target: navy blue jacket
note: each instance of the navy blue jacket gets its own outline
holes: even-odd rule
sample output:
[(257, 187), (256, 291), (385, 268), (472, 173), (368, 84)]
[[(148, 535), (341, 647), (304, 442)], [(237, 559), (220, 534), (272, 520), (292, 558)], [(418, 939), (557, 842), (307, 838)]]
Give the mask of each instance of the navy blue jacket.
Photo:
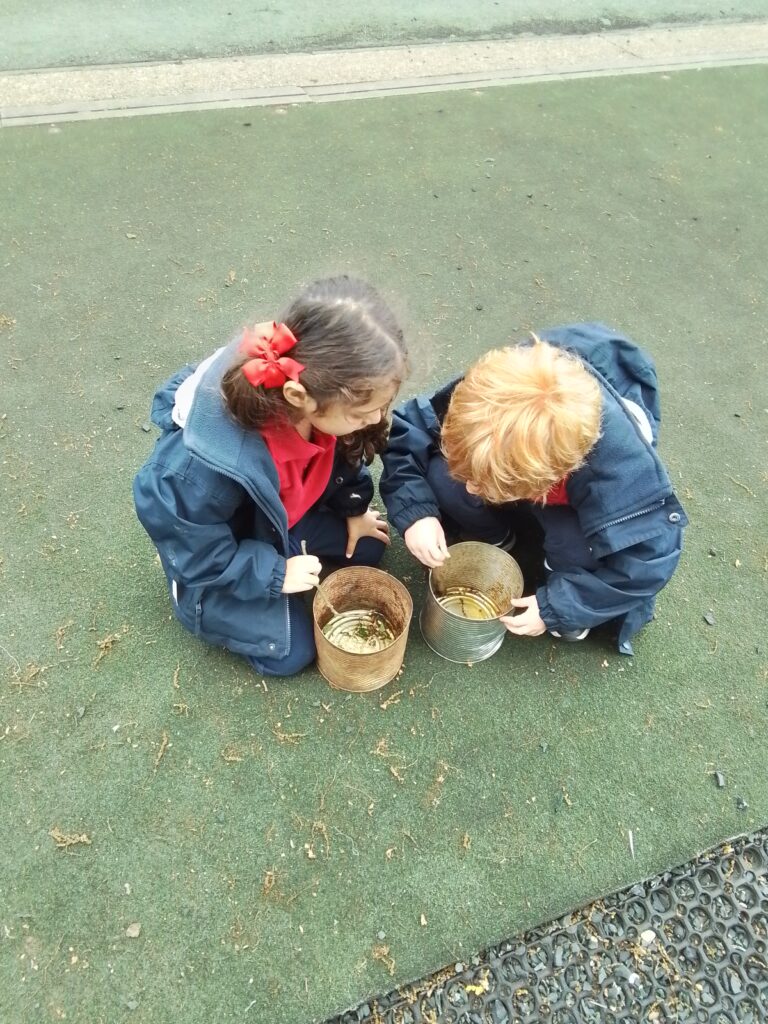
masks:
[[(244, 429), (226, 412), (219, 384), (234, 355), (232, 346), (223, 350), (203, 374), (182, 430), (171, 418), (177, 389), (195, 369), (188, 365), (163, 384), (154, 397), (152, 419), (162, 432), (150, 457), (134, 479), (134, 498), (138, 517), (157, 548), (174, 600), (174, 611), (181, 622), (202, 639), (250, 657), (285, 657), (291, 645), (288, 599), (282, 592), (289, 547), (287, 516), (279, 496), (278, 470), (259, 432)], [(373, 495), (373, 485), (366, 467), (352, 467), (337, 454), (329, 485), (315, 507), (325, 506), (344, 518), (364, 513)]]
[[(651, 358), (629, 340), (600, 324), (583, 324), (546, 331), (541, 339), (578, 355), (600, 385), (602, 394), (601, 434), (584, 465), (569, 477), (566, 486), (570, 506), (574, 509), (591, 550), (601, 564), (597, 570), (578, 569), (553, 573), (536, 593), (540, 614), (547, 627), (561, 632), (581, 629), (620, 618), (619, 651), (632, 654), (631, 637), (652, 617), (656, 593), (670, 580), (679, 560), (686, 517), (656, 450), (660, 413), (656, 373)], [(421, 517), (441, 515), (437, 500), (425, 477), (429, 460), (439, 454), (441, 423), (457, 380), (430, 397), (413, 398), (395, 412), (380, 488), (392, 524), (402, 533)], [(620, 399), (636, 402), (647, 415), (652, 431), (652, 444), (645, 440), (636, 419)]]

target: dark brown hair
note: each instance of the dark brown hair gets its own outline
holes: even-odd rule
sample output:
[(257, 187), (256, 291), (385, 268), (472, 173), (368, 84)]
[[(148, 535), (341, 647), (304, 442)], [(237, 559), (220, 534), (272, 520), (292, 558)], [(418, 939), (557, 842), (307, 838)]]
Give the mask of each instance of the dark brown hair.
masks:
[[(305, 366), (299, 378), (309, 396), (317, 402), (320, 412), (335, 401), (354, 406), (364, 404), (378, 387), (401, 383), (407, 369), (407, 353), (403, 335), (392, 312), (374, 288), (362, 280), (343, 276), (318, 281), (308, 286), (277, 319), (287, 325), (298, 341), (288, 355)], [(247, 356), (239, 355), (223, 377), (222, 390), (227, 408), (236, 421), (247, 429), (256, 429), (282, 421), (291, 422), (296, 414), (284, 398), (281, 388), (252, 387), (241, 370)], [(368, 462), (386, 446), (389, 424), (384, 416), (379, 424), (339, 438), (339, 449), (351, 463)]]

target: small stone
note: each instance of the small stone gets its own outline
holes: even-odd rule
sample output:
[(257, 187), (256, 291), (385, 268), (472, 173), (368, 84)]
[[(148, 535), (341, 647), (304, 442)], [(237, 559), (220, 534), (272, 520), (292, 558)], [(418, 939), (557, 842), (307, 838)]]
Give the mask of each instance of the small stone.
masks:
[(138, 938), (141, 933), (141, 924), (138, 922), (134, 922), (125, 929), (125, 933), (127, 937), (132, 938)]
[(377, 934), (377, 938), (381, 941), (383, 941), (386, 937), (386, 933), (384, 930), (380, 930)]
[(657, 937), (655, 931), (652, 929), (646, 929), (641, 933), (640, 937), (642, 945), (646, 947), (652, 946), (656, 941)]
[(713, 547), (712, 546), (709, 550), (709, 556), (712, 557), (716, 557), (718, 554), (718, 550)]
[(713, 626), (715, 625), (715, 617), (713, 612), (710, 610), (705, 612), (703, 616), (704, 620), (708, 625)]
[(481, 304), (476, 304), (475, 308), (477, 309), (475, 310), (482, 311), (483, 309), (483, 305)]
[(460, 975), (465, 970), (465, 966), (462, 962), (458, 962), (454, 965), (455, 973)]
[(741, 796), (737, 796), (735, 801), (737, 809), (744, 811), (748, 809), (749, 805)]
[(137, 1009), (139, 1005), (139, 1001), (135, 999), (128, 999), (125, 1004), (128, 1010), (133, 1011)]
[(141, 427), (142, 431), (146, 432), (150, 432), (151, 430), (151, 424), (150, 422), (146, 422), (141, 425)]
[(722, 772), (718, 771), (713, 772), (715, 778), (716, 784), (718, 788), (724, 788), (725, 784), (725, 778)]

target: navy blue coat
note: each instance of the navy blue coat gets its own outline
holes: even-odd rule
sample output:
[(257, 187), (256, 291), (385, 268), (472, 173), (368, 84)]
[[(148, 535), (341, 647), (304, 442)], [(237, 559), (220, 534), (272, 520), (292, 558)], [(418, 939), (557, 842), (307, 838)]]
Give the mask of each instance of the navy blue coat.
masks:
[[(602, 394), (601, 434), (584, 465), (570, 476), (565, 489), (593, 555), (600, 560), (599, 568), (552, 573), (536, 593), (540, 614), (548, 629), (564, 632), (591, 627), (615, 618), (620, 619), (619, 651), (632, 654), (631, 638), (653, 615), (655, 596), (671, 577), (678, 563), (687, 518), (675, 494), (667, 472), (656, 451), (660, 413), (656, 373), (651, 358), (628, 339), (600, 324), (582, 324), (546, 331), (541, 339), (578, 355), (600, 385)], [(379, 488), (393, 525), (402, 533), (421, 517), (440, 516), (439, 504), (425, 477), (430, 459), (439, 455), (441, 423), (457, 380), (432, 395), (415, 398), (396, 410)], [(631, 400), (645, 411), (653, 433), (652, 444), (645, 440), (635, 418), (620, 399)]]
[[(183, 625), (202, 639), (250, 657), (284, 658), (292, 646), (287, 596), (282, 593), (289, 546), (287, 515), (279, 497), (279, 480), (273, 460), (259, 432), (244, 429), (226, 412), (219, 383), (234, 354), (232, 346), (223, 350), (203, 374), (182, 430), (172, 419), (176, 390), (195, 370), (188, 365), (163, 384), (154, 397), (152, 419), (162, 432), (149, 458), (134, 479), (134, 498), (138, 517), (157, 548), (171, 590), (175, 614)], [(344, 518), (364, 513), (373, 495), (373, 485), (366, 467), (352, 467), (337, 454), (329, 485), (315, 507), (325, 506)]]

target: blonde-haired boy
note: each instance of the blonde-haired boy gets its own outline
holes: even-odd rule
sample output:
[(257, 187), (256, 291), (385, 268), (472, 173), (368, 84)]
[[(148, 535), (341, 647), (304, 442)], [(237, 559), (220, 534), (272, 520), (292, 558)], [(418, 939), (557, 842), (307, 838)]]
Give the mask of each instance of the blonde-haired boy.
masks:
[(549, 330), (541, 339), (485, 353), (460, 381), (453, 381), (432, 396), (413, 399), (395, 412), (380, 487), (391, 521), (403, 535), (409, 551), (425, 565), (433, 568), (449, 557), (443, 524), (446, 518), (466, 536), (510, 547), (517, 511), (522, 507), (533, 513), (543, 531), (546, 580), (534, 593), (516, 602), (518, 613), (501, 619), (515, 635), (538, 635), (546, 631), (569, 640), (582, 639), (594, 625), (617, 619), (619, 651), (632, 654), (631, 637), (652, 617), (656, 593), (670, 580), (680, 556), (685, 515), (655, 449), (660, 415), (655, 367), (649, 356), (626, 338), (597, 323)]

